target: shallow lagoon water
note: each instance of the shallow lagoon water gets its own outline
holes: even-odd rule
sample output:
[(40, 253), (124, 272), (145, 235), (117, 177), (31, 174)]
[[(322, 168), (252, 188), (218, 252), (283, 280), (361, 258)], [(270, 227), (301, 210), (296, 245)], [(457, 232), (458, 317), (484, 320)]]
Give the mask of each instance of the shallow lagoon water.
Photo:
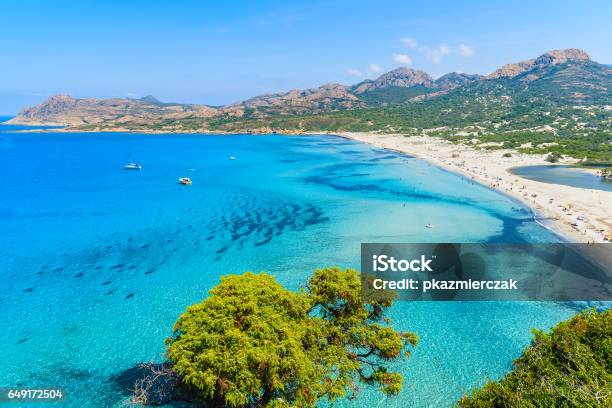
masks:
[(528, 179), (545, 183), (566, 185), (579, 188), (592, 189), (596, 189), (606, 191), (612, 191), (612, 181), (607, 181), (587, 170), (571, 166), (559, 165), (537, 165), (535, 166), (526, 166), (510, 169), (511, 173)]
[[(0, 307), (0, 323), (7, 329), (0, 332), (0, 386), (65, 386), (68, 398), (62, 407), (120, 406), (126, 396), (115, 380), (117, 375), (139, 363), (163, 359), (164, 343), (177, 317), (189, 304), (200, 301), (224, 274), (266, 270), (291, 289), (300, 288), (314, 268), (332, 265), (358, 268), (360, 242), (553, 242), (559, 239), (532, 221), (530, 211), (509, 198), (417, 159), (332, 136), (246, 136), (31, 133), (15, 133), (6, 128), (0, 134)], [(546, 328), (576, 312), (566, 306), (552, 303), (464, 303), (396, 303), (389, 314), (397, 329), (415, 331), (422, 340), (411, 358), (397, 364), (407, 378), (404, 392), (390, 399), (366, 388), (354, 402), (342, 401), (339, 406), (449, 406), (463, 393), (486, 379), (502, 376), (529, 341), (531, 327)], [(143, 163), (143, 171), (124, 171), (123, 164), (134, 161)], [(191, 176), (195, 184), (186, 188), (176, 182), (178, 177)]]

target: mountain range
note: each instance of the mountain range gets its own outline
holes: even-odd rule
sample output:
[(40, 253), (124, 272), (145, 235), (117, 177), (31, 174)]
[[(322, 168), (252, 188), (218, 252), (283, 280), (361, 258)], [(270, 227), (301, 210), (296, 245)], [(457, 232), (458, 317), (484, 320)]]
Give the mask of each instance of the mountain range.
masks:
[[(164, 103), (151, 96), (138, 99), (124, 98), (99, 99), (91, 98), (78, 99), (65, 95), (53, 96), (36, 106), (24, 109), (8, 123), (24, 124), (65, 125), (67, 129), (94, 130), (210, 131), (293, 132), (325, 130), (354, 130), (405, 131), (443, 126), (459, 129), (476, 126), (483, 129), (515, 130), (529, 128), (525, 122), (534, 122), (538, 126), (547, 126), (562, 132), (579, 124), (587, 131), (595, 129), (610, 131), (610, 117), (612, 71), (609, 66), (592, 61), (585, 51), (578, 49), (553, 50), (533, 59), (505, 65), (486, 76), (452, 72), (435, 79), (424, 71), (402, 67), (353, 85), (325, 84), (316, 88), (261, 95), (226, 106), (217, 107), (195, 104)], [(566, 121), (567, 108), (574, 109), (581, 118), (586, 109), (596, 112), (590, 118)]]

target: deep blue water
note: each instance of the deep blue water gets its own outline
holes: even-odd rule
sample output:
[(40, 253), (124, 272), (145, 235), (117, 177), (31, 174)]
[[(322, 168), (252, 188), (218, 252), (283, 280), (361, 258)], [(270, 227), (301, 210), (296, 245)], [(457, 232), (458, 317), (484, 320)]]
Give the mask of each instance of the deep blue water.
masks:
[(528, 179), (545, 183), (566, 185), (574, 187), (590, 189), (596, 189), (606, 191), (612, 191), (612, 182), (608, 181), (589, 172), (572, 166), (554, 165), (539, 165), (535, 166), (530, 166), (518, 167), (511, 169), (511, 173)]
[[(178, 315), (190, 304), (202, 300), (223, 274), (268, 270), (283, 284), (297, 290), (316, 267), (335, 265), (358, 268), (360, 242), (460, 242), (511, 241), (552, 242), (558, 239), (532, 221), (529, 211), (507, 197), (422, 161), (332, 136), (299, 137), (105, 134), (19, 133), (0, 127), (0, 320), (0, 386), (65, 386), (69, 395), (62, 407), (119, 406), (126, 397), (113, 378), (138, 363), (163, 359), (164, 344)], [(395, 365), (406, 375), (405, 390), (397, 397), (387, 399), (367, 387), (352, 404), (345, 400), (339, 406), (447, 406), (476, 384), (504, 374), (529, 341), (531, 327), (546, 328), (576, 312), (565, 306), (551, 303), (466, 303), (398, 302), (389, 314), (396, 329), (415, 331), (422, 340), (411, 358)], [(123, 164), (133, 161), (143, 163), (143, 171), (123, 171)], [(180, 186), (176, 180), (183, 175), (193, 178), (193, 186)]]

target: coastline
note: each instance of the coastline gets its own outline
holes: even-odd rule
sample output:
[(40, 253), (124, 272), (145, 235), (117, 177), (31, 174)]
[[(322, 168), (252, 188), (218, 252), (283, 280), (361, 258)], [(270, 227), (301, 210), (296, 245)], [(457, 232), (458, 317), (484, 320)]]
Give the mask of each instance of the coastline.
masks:
[[(608, 210), (612, 205), (612, 192), (539, 182), (527, 179), (511, 173), (511, 168), (535, 165), (550, 165), (542, 156), (522, 154), (511, 150), (477, 150), (465, 145), (457, 145), (440, 138), (428, 136), (414, 136), (369, 132), (286, 132), (269, 129), (258, 129), (244, 134), (276, 134), (302, 136), (328, 134), (366, 143), (381, 148), (407, 154), (429, 162), (448, 171), (461, 175), (510, 197), (522, 203), (532, 211), (535, 221), (571, 243), (606, 242), (604, 238), (612, 235), (612, 215)], [(122, 128), (81, 130), (69, 127), (56, 129), (23, 129), (15, 132), (56, 132), (79, 133), (110, 132), (156, 134), (200, 134), (204, 133), (232, 135), (237, 132), (209, 131), (201, 129), (184, 131), (170, 130), (141, 130)], [(503, 153), (511, 153), (511, 157), (503, 157)], [(585, 220), (576, 220), (580, 215)]]
[[(426, 136), (407, 136), (400, 134), (384, 134), (364, 132), (341, 132), (336, 135), (349, 139), (359, 141), (382, 148), (408, 154), (455, 173), (468, 177), (474, 181), (507, 195), (522, 203), (533, 211), (535, 221), (572, 243), (597, 242), (607, 242), (603, 239), (612, 231), (612, 214), (608, 213), (612, 205), (612, 192), (580, 188), (557, 184), (544, 183), (526, 179), (513, 174), (509, 170), (514, 167), (533, 165), (550, 165), (540, 156), (523, 154), (507, 150), (482, 151), (473, 149), (467, 146), (453, 144), (443, 139)], [(505, 152), (511, 152), (512, 157), (502, 157)], [(581, 215), (585, 220), (576, 220)]]

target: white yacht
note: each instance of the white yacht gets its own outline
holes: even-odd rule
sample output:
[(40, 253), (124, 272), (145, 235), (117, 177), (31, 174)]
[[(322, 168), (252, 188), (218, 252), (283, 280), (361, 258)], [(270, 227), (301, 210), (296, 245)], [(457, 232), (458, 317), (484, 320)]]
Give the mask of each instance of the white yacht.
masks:
[(124, 166), (124, 168), (127, 170), (140, 170), (142, 169), (142, 165), (137, 163), (129, 163)]

